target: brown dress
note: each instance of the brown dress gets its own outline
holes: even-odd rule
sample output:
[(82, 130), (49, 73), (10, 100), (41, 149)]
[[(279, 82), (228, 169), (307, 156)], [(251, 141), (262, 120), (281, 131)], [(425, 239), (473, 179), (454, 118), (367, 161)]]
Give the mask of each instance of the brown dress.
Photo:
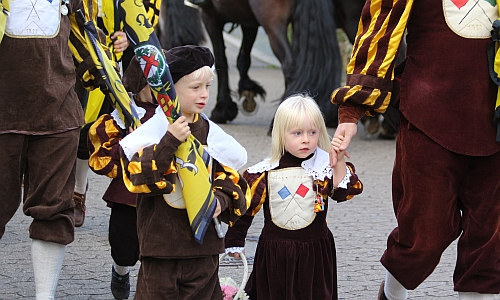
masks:
[[(245, 172), (243, 176), (248, 182), (252, 189), (256, 188), (252, 198), (252, 204), (246, 215), (240, 218), (227, 232), (225, 243), (226, 248), (243, 246), (246, 235), (255, 214), (262, 203), (264, 213), (264, 226), (257, 246), (253, 269), (245, 290), (251, 299), (337, 299), (336, 249), (333, 236), (327, 225), (326, 219), (328, 207), (328, 199), (326, 199), (324, 211), (316, 213), (314, 221), (306, 227), (298, 230), (289, 230), (278, 227), (272, 220), (269, 207), (268, 182), (267, 172), (252, 174)], [(354, 168), (350, 165), (352, 173), (347, 189), (337, 189), (333, 195), (334, 199), (342, 202), (351, 196), (361, 192), (362, 186), (354, 172)], [(298, 158), (286, 152), (275, 170), (301, 166), (302, 161), (307, 160)], [(327, 177), (324, 182), (318, 185), (320, 195), (332, 195), (332, 182)], [(259, 202), (263, 195), (266, 195), (263, 203)]]

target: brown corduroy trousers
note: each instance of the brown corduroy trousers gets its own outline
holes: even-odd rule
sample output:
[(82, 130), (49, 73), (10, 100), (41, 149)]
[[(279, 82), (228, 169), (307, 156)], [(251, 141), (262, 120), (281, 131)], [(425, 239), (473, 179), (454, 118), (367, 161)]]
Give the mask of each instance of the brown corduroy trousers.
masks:
[(212, 300), (222, 300), (222, 294), (219, 282), (218, 273), (218, 255), (208, 257), (179, 259), (162, 259), (147, 257), (142, 258), (137, 284), (137, 290), (134, 299), (137, 300), (163, 299), (168, 300), (172, 299), (181, 300), (186, 300), (190, 299), (195, 300), (201, 299)]
[[(23, 198), (23, 213), (34, 218), (29, 229), (30, 238), (67, 245), (74, 240), (74, 224), (72, 195), (74, 190), (75, 180), (75, 164), (79, 134), (79, 128), (61, 133), (46, 135), (27, 135), (11, 133), (0, 134), (0, 156), (2, 160), (0, 164), (0, 237), (4, 235), (6, 225), (16, 212)], [(22, 193), (22, 183), (24, 175), (24, 192)]]
[(397, 139), (392, 191), (393, 203), (398, 225), (388, 237), (387, 248), (381, 259), (382, 264), (407, 289), (414, 289), (430, 275), (438, 264), (442, 253), (458, 237), (457, 258), (454, 274), (454, 289), (461, 292), (500, 293), (500, 153), (485, 157), (463, 155), (448, 151), (432, 140), (402, 117), (400, 129)]

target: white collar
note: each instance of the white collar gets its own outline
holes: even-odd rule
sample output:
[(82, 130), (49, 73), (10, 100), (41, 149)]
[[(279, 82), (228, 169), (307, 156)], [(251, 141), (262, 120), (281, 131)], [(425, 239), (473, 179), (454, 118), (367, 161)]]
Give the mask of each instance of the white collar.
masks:
[[(329, 165), (329, 154), (325, 151), (319, 148), (317, 148), (313, 155), (310, 159), (302, 161), (301, 165), (304, 169), (307, 175), (312, 176), (316, 180), (325, 180), (325, 177), (331, 179), (333, 174), (333, 169)], [(247, 171), (249, 173), (262, 173), (274, 169), (279, 166), (279, 161), (271, 163), (267, 157), (266, 159), (248, 168)]]
[[(209, 122), (209, 131), (207, 139), (207, 152), (216, 160), (223, 165), (228, 166), (236, 170), (241, 168), (247, 163), (247, 153), (244, 147), (239, 144), (232, 136), (224, 132), (222, 128), (210, 120), (203, 114), (199, 114)], [(127, 158), (131, 160), (133, 155), (144, 148), (151, 145), (158, 144), (167, 131), (169, 123), (160, 106), (155, 109), (155, 114), (147, 121), (119, 142)]]
[[(130, 103), (132, 107), (132, 109), (135, 109), (139, 118), (139, 120), (143, 118), (146, 113), (146, 111), (144, 108), (137, 106), (135, 102), (131, 93), (129, 93), (130, 99)], [(126, 127), (118, 112), (116, 108), (111, 112), (111, 115), (114, 120), (121, 129), (126, 129)]]

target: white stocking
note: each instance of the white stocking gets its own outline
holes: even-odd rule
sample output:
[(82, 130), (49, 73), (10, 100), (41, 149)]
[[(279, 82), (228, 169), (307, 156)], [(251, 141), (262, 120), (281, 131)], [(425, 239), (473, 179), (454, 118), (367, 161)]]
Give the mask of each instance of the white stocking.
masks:
[(127, 266), (121, 266), (115, 263), (114, 261), (113, 265), (114, 269), (118, 275), (122, 276), (126, 275), (129, 271), (129, 267)]
[(32, 239), (32, 259), (35, 282), (36, 294), (36, 300), (49, 300), (54, 299), (56, 289), (62, 265), (66, 250), (66, 246), (61, 244)]
[(75, 187), (74, 191), (80, 194), (85, 194), (87, 185), (87, 181), (88, 171), (89, 169), (88, 160), (84, 160), (77, 158), (76, 163), (76, 180)]
[(387, 299), (392, 300), (403, 300), (407, 299), (408, 296), (408, 292), (406, 288), (400, 284), (390, 272), (386, 270), (386, 277), (384, 287), (384, 292)]

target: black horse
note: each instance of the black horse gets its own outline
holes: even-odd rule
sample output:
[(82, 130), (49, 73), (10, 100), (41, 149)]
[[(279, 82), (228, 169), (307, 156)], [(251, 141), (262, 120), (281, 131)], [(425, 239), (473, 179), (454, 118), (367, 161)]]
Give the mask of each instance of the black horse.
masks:
[[(238, 87), (239, 97), (244, 99), (242, 108), (249, 112), (255, 109), (256, 104), (254, 98), (258, 96), (265, 97), (265, 89), (249, 77), (248, 73), (251, 63), (250, 53), (256, 38), (259, 25), (265, 29), (273, 52), (280, 62), (285, 80), (285, 90), (282, 99), (299, 92), (310, 92), (318, 103), (324, 115), (327, 126), (334, 127), (338, 125), (337, 106), (330, 103), (330, 93), (340, 85), (340, 76), (343, 72), (340, 57), (340, 52), (337, 39), (337, 29), (342, 28), (350, 42), (354, 42), (362, 9), (365, 4), (365, 0), (246, 0), (204, 0), (200, 6), (202, 19), (213, 46), (218, 79), (217, 103), (211, 114), (211, 119), (218, 123), (225, 123), (234, 119), (238, 112), (237, 104), (232, 100), (229, 85), (228, 66), (223, 36), (224, 25), (228, 23), (240, 24), (243, 36), (237, 60), (237, 66), (240, 76)], [(165, 19), (170, 23), (171, 33), (163, 35), (165, 38), (186, 35), (189, 29), (195, 34), (199, 29), (199, 25), (175, 26), (176, 18), (187, 22), (188, 16), (178, 17), (179, 5), (184, 0), (163, 0), (162, 15), (166, 12), (169, 16)], [(390, 111), (391, 120), (397, 119), (399, 113)], [(382, 127), (386, 131), (395, 132), (385, 122)], [(183, 44), (195, 44), (191, 41), (184, 41)], [(290, 42), (289, 34), (290, 29), (292, 33)], [(372, 118), (370, 124), (376, 120)]]
[[(274, 1), (264, 0), (207, 0), (205, 4), (200, 5), (202, 18), (213, 45), (218, 78), (217, 104), (211, 113), (211, 119), (221, 124), (234, 119), (238, 112), (236, 103), (232, 101), (229, 87), (228, 68), (223, 37), (223, 30), (226, 23), (240, 24), (243, 34), (242, 44), (237, 59), (237, 65), (240, 75), (238, 92), (248, 100), (250, 95), (266, 95), (261, 86), (249, 78), (248, 73), (251, 61), (250, 53), (257, 34), (258, 27), (262, 26), (265, 30), (274, 54), (280, 62), (285, 80), (285, 89), (283, 99), (295, 93), (307, 91), (316, 99), (324, 115), (327, 126), (332, 127), (337, 126), (337, 107), (331, 104), (330, 99), (331, 92), (340, 85), (341, 67), (340, 51), (337, 39), (337, 28), (342, 28), (353, 43), (364, 0), (278, 0)], [(291, 42), (288, 36), (291, 27)]]
[(205, 39), (202, 22), (200, 17), (200, 13), (198, 9), (184, 5), (184, 0), (163, 0), (161, 3), (159, 24), (156, 28), (156, 32), (163, 49), (168, 49), (179, 46), (186, 45), (200, 45), (204, 43)]

